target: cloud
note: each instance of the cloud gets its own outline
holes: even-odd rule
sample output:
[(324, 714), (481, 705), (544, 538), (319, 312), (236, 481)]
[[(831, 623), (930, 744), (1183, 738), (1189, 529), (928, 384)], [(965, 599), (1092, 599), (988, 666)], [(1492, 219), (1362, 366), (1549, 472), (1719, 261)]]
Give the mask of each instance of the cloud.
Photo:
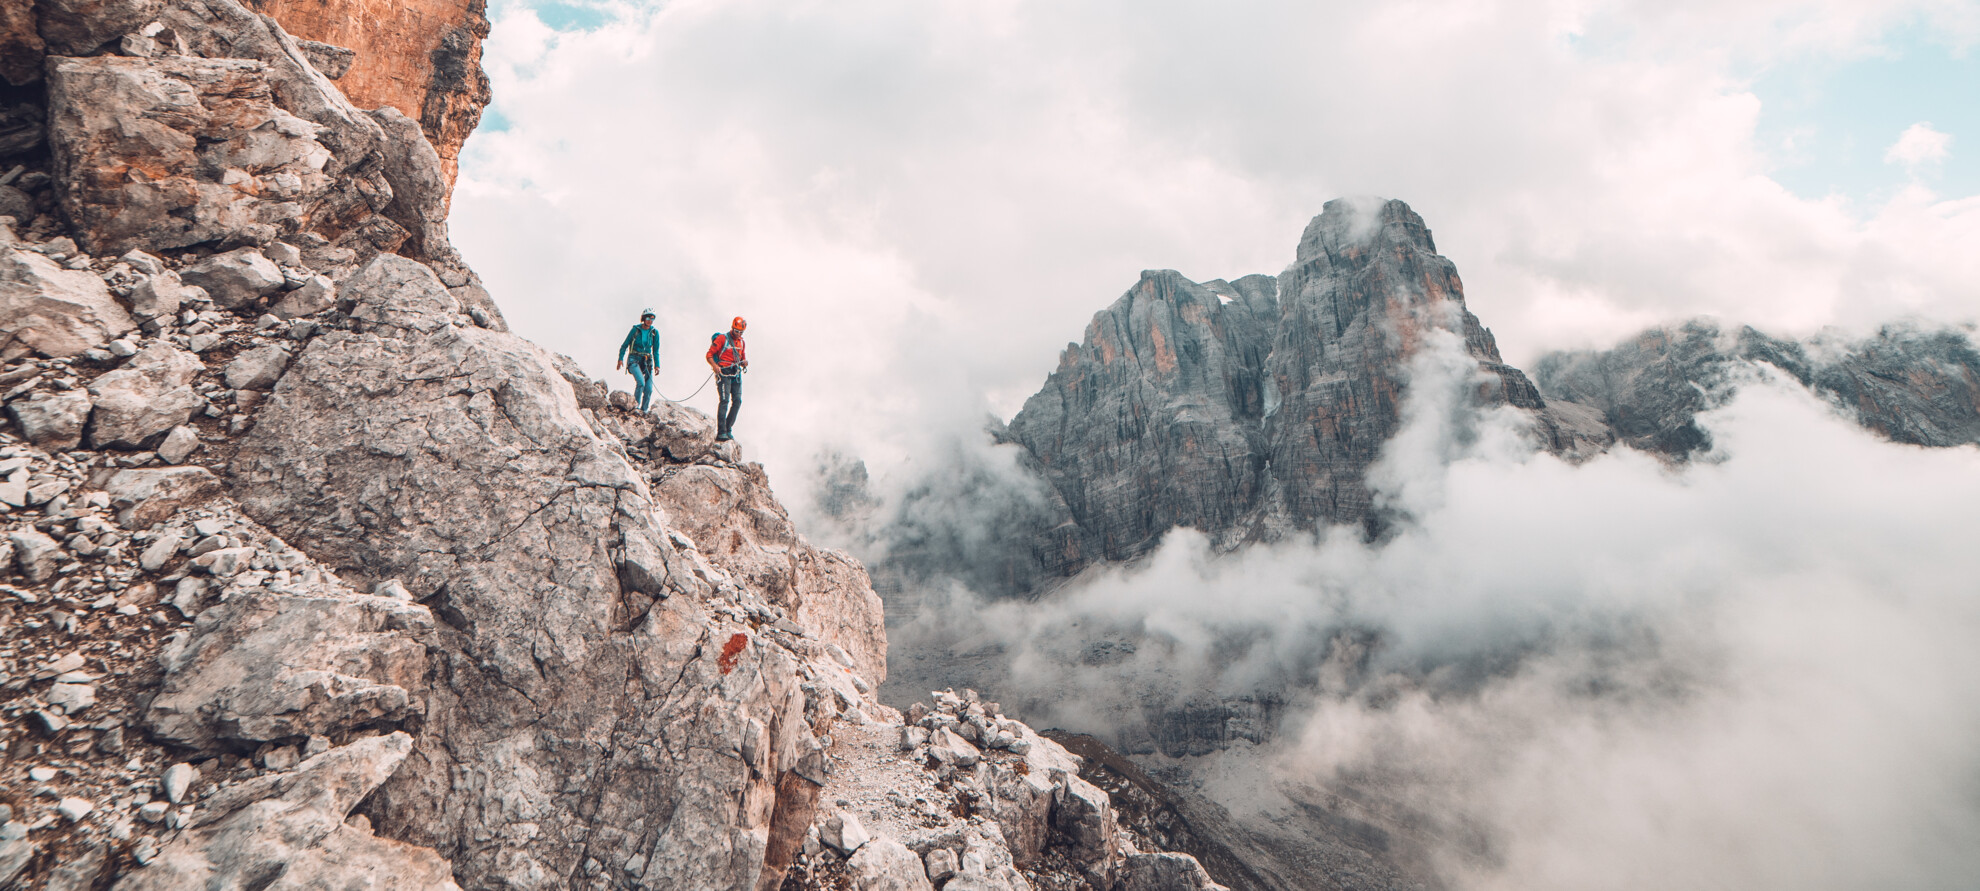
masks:
[(1040, 602), (943, 601), (942, 613), (893, 635), (904, 650), (943, 645), (965, 654), (1002, 653), (997, 697), (1038, 721), (1135, 741), (1138, 722), (1161, 710), (1280, 690), (1289, 710), (1277, 740), (1206, 756), (1147, 761), (1184, 767), (1235, 812), (1298, 824), (1299, 800), (1349, 784), (1401, 810), (1476, 830), (1477, 844), (1433, 843), (1432, 855), (1458, 888), (1960, 888), (1980, 863), (1969, 841), (1980, 828), (1980, 716), (1967, 706), (1980, 683), (1980, 602), (1971, 594), (1980, 559), (1967, 542), (1980, 517), (1980, 448), (1933, 450), (1893, 445), (1863, 431), (1802, 389), (1757, 366), (1733, 403), (1702, 417), (1717, 444), (1716, 459), (1677, 469), (1625, 449), (1577, 466), (1528, 450), (1512, 410), (1469, 416), (1447, 410), (1470, 373), (1448, 345), (1418, 355), (1407, 418), (1371, 479), (1416, 519), (1391, 541), (1371, 546), (1349, 532), (1217, 556), (1202, 535), (1178, 530), (1145, 564), (1096, 572)]
[(1949, 154), (1953, 138), (1948, 134), (1935, 130), (1929, 122), (1918, 122), (1907, 128), (1884, 154), (1885, 163), (1898, 163), (1914, 168), (1927, 163), (1943, 161)]

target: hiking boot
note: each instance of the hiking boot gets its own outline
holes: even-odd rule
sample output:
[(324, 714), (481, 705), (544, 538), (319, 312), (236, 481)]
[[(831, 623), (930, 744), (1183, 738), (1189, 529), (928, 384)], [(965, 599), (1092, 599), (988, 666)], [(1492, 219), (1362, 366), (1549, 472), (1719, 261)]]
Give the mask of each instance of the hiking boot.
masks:
[(717, 434), (714, 441), (720, 442), (731, 441), (733, 438), (731, 434), (725, 431)]

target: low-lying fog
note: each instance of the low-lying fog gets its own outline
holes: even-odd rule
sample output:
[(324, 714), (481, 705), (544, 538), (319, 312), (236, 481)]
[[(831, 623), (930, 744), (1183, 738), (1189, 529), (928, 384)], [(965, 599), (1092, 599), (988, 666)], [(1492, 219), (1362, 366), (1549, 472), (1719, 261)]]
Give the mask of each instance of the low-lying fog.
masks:
[[(1027, 704), (1026, 720), (1118, 738), (1149, 704), (1291, 687), (1291, 712), (1272, 741), (1184, 762), (1210, 796), (1242, 816), (1292, 807), (1280, 793), (1349, 777), (1483, 837), (1436, 853), (1447, 876), (1466, 888), (1957, 888), (1980, 875), (1980, 654), (1980, 448), (1929, 450), (1881, 441), (1793, 383), (1756, 368), (1733, 402), (1700, 418), (1717, 443), (1711, 455), (1680, 468), (1623, 448), (1576, 465), (1529, 448), (1516, 410), (1477, 413), (1461, 401), (1471, 362), (1450, 342), (1417, 357), (1404, 425), (1371, 475), (1382, 497), (1413, 519), (1379, 545), (1347, 532), (1216, 556), (1201, 534), (1179, 529), (1144, 563), (1086, 575), (1040, 602), (984, 601), (955, 586), (890, 631), (897, 654), (927, 647), (1001, 654), (1002, 701)], [(1095, 641), (1128, 641), (1104, 659), (1091, 658)]]

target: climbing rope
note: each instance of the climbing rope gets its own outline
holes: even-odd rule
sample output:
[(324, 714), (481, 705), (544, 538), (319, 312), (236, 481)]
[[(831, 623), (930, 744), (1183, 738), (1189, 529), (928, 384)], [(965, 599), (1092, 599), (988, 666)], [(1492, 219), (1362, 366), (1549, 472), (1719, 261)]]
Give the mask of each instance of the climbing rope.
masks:
[(680, 403), (692, 398), (704, 389), (707, 383), (712, 380), (714, 373), (711, 371), (709, 375), (694, 392), (689, 394), (689, 396), (682, 399), (673, 399), (666, 396), (655, 388), (653, 392), (664, 400), (669, 402)]

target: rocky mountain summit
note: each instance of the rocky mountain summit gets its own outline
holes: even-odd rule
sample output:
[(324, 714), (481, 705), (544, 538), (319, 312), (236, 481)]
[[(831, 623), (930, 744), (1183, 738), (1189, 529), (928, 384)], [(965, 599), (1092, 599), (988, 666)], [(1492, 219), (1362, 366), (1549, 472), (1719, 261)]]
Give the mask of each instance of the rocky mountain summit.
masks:
[(1042, 507), (998, 519), (1027, 533), (1005, 548), (943, 549), (940, 531), (903, 527), (891, 531), (892, 572), (923, 581), (932, 572), (957, 574), (986, 594), (1029, 597), (1090, 566), (1133, 560), (1149, 552), (1171, 528), (1203, 530), (1223, 550), (1337, 526), (1357, 527), (1374, 539), (1396, 518), (1372, 497), (1366, 474), (1400, 427), (1403, 396), (1427, 337), (1455, 337), (1474, 366), (1472, 406), (1508, 405), (1526, 412), (1534, 446), (1577, 459), (1620, 444), (1680, 460), (1710, 445), (1694, 415), (1722, 404), (1763, 364), (1806, 386), (1870, 429), (1898, 442), (1946, 447), (1980, 440), (1980, 359), (1967, 332), (1894, 324), (1865, 339), (1829, 334), (1798, 341), (1702, 320), (1647, 331), (1611, 349), (1546, 354), (1533, 377), (1502, 362), (1493, 335), (1465, 305), (1462, 283), (1420, 217), (1401, 201), (1339, 199), (1328, 203), (1302, 234), (1292, 264), (1280, 274), (1196, 283), (1171, 270), (1152, 271), (1089, 322), (1083, 341), (1067, 345), (1056, 369), (996, 438), (1017, 448), (1043, 485)]
[(427, 96), (446, 92), (439, 49), (383, 38), (339, 52), (292, 37), (281, 17), (350, 18), (358, 35), (425, 33), (429, 18), (389, 24), (365, 4), (258, 4), (273, 16), (229, 0), (42, 1), (0, 17), (0, 39), (46, 56), (8, 70), (10, 120), (33, 132), (0, 147), (0, 400), (0, 779), (0, 887), (63, 889), (324, 888), (1092, 889), (1146, 891), (1216, 887), (1190, 856), (1160, 852), (1118, 822), (1105, 793), (1078, 777), (1080, 761), (967, 690), (902, 714), (873, 698), (888, 669), (880, 602), (856, 560), (806, 542), (771, 493), (767, 476), (697, 412), (669, 403), (645, 414), (564, 359), (517, 336), (445, 238), (446, 167), (434, 144), (451, 138), (388, 106), (361, 112), (338, 87), (339, 68), (435, 72)]
[(1048, 522), (1032, 556), (1042, 577), (1066, 577), (1091, 564), (1132, 559), (1150, 551), (1168, 529), (1184, 526), (1207, 531), (1225, 548), (1331, 525), (1363, 526), (1374, 536), (1389, 519), (1372, 498), (1365, 473), (1401, 422), (1400, 408), (1412, 358), (1431, 331), (1453, 335), (1478, 367), (1474, 395), (1480, 405), (1506, 404), (1533, 411), (1549, 447), (1570, 451), (1605, 437), (1578, 405), (1553, 409), (1524, 374), (1501, 361), (1494, 337), (1464, 305), (1462, 283), (1420, 217), (1402, 201), (1331, 201), (1302, 234), (1293, 264), (1280, 275), (1195, 283), (1172, 270), (1152, 271), (1089, 324), (1083, 343), (1067, 345), (1058, 367), (999, 436), (1021, 447), (1051, 489), (1056, 522)]

